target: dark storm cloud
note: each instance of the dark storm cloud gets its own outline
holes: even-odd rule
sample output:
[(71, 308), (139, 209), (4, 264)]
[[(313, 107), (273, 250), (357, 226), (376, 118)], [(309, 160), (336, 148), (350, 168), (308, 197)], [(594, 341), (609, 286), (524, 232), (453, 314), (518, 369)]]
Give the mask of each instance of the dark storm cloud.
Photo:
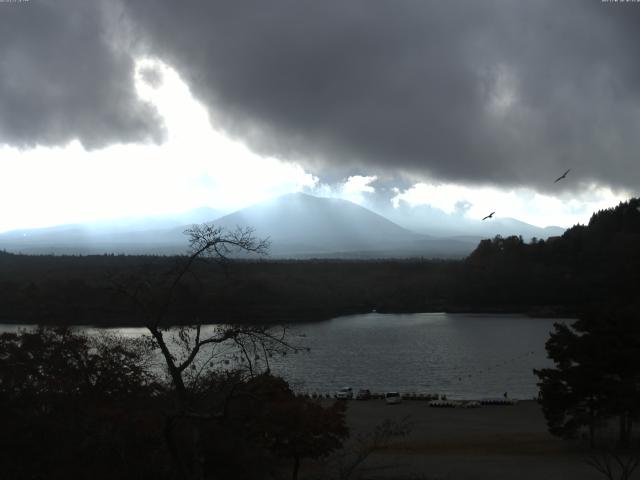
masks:
[(160, 140), (162, 136), (162, 123), (153, 109), (137, 100), (133, 82), (133, 60), (122, 40), (124, 20), (114, 8), (116, 3), (97, 0), (34, 0), (20, 3), (0, 2), (0, 143), (23, 146), (62, 144), (77, 138), (88, 148), (104, 146), (114, 142)]
[(379, 169), (467, 182), (551, 186), (554, 178), (570, 167), (573, 182), (595, 180), (617, 186), (638, 186), (640, 179), (638, 156), (640, 149), (640, 4), (603, 3), (599, 0), (583, 1), (350, 1), (213, 1), (137, 0), (127, 4), (145, 40), (145, 51), (159, 56), (179, 69), (196, 95), (209, 105), (215, 121), (264, 152), (305, 156), (316, 172), (340, 171), (343, 167), (369, 174)]
[(140, 74), (144, 82), (153, 88), (157, 88), (161, 86), (163, 81), (162, 72), (156, 68), (150, 67), (145, 67), (140, 69)]
[[(124, 141), (159, 140), (162, 126), (153, 110), (136, 99), (132, 78), (135, 55), (156, 55), (178, 69), (196, 95), (209, 107), (212, 120), (262, 152), (304, 161), (326, 181), (356, 174), (418, 178), (562, 189), (590, 181), (636, 189), (640, 182), (640, 61), (640, 4), (568, 0), (525, 2), (501, 0), (468, 1), (292, 0), (253, 1), (177, 0), (36, 0), (20, 3), (0, 3), (0, 143), (27, 145), (38, 143), (59, 144), (76, 137), (89, 147)], [(552, 183), (567, 167), (572, 169), (567, 181)], [(152, 71), (142, 73), (149, 81), (159, 80)]]

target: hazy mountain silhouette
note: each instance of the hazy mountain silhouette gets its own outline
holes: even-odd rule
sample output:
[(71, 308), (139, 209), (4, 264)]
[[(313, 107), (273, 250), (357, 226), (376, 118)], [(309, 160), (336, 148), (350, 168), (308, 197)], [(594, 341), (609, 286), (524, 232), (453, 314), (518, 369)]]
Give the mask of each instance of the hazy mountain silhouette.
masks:
[(465, 255), (473, 249), (476, 242), (462, 240), (447, 241), (415, 233), (396, 224), (382, 216), (347, 200), (317, 197), (301, 193), (294, 193), (281, 196), (241, 210), (217, 219), (216, 224), (230, 230), (238, 226), (254, 228), (256, 236), (271, 239), (271, 255), (275, 257), (362, 257), (459, 256)]
[(258, 237), (269, 237), (276, 252), (289, 249), (314, 251), (367, 250), (410, 242), (421, 238), (421, 236), (399, 226), (379, 215), (349, 201), (330, 198), (321, 198), (301, 193), (295, 193), (282, 196), (249, 207), (217, 219), (216, 224), (229, 229), (239, 226), (254, 228)]
[(408, 229), (420, 233), (443, 237), (459, 237), (480, 239), (485, 238), (492, 238), (497, 235), (505, 237), (514, 235), (521, 236), (527, 241), (534, 237), (544, 239), (549, 237), (562, 235), (566, 229), (556, 226), (538, 227), (516, 219), (507, 217), (500, 217), (499, 212), (490, 220), (482, 221), (465, 217), (463, 209), (450, 215), (438, 209), (427, 206), (417, 206), (411, 207), (402, 203), (396, 208), (388, 208), (379, 212), (387, 218)]
[[(148, 217), (134, 217), (77, 224), (61, 225), (43, 228), (14, 230), (0, 234), (0, 248), (15, 252), (39, 254), (72, 254), (117, 253), (146, 253), (155, 254), (183, 252), (186, 247), (185, 238), (182, 232), (187, 225), (212, 221), (221, 215), (221, 211), (207, 207), (204, 207), (181, 213)], [(178, 226), (179, 232), (174, 231)]]
[[(453, 228), (450, 219), (444, 218), (439, 222), (436, 214), (428, 222), (419, 208), (397, 216), (406, 224), (401, 226), (381, 215), (347, 200), (317, 197), (301, 193), (280, 196), (221, 217), (218, 211), (206, 207), (181, 214), (141, 219), (134, 218), (77, 225), (65, 225), (48, 228), (14, 231), (0, 234), (0, 249), (25, 253), (87, 254), (91, 253), (172, 254), (184, 253), (187, 249), (187, 240), (183, 233), (193, 223), (212, 222), (231, 231), (239, 226), (253, 228), (257, 237), (271, 239), (270, 256), (276, 258), (317, 258), (462, 257), (468, 255), (482, 238), (517, 233), (525, 237), (534, 236), (545, 237), (558, 234), (555, 230), (545, 234), (544, 230), (516, 220), (497, 218), (488, 223), (468, 221)], [(415, 225), (419, 232), (408, 229), (406, 225)]]

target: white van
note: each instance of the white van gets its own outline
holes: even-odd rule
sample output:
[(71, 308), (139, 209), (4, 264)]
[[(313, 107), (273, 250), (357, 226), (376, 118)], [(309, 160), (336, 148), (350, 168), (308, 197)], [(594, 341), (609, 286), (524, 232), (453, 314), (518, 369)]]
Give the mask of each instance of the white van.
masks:
[(385, 394), (385, 400), (387, 404), (397, 404), (401, 403), (402, 399), (400, 393), (398, 392), (388, 392), (386, 393)]
[(337, 392), (336, 397), (336, 398), (341, 399), (352, 399), (353, 397), (353, 391), (351, 387), (343, 387)]

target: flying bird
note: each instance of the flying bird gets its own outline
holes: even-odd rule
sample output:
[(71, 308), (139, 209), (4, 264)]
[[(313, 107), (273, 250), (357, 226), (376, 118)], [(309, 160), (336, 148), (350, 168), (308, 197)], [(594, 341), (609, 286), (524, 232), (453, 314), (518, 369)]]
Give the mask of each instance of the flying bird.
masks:
[(495, 213), (495, 210), (493, 213), (492, 211), (489, 215), (485, 216), (482, 220), (484, 221), (484, 220), (492, 218)]
[(553, 182), (556, 183), (563, 179), (564, 179), (571, 169), (569, 169), (565, 172), (559, 177)]

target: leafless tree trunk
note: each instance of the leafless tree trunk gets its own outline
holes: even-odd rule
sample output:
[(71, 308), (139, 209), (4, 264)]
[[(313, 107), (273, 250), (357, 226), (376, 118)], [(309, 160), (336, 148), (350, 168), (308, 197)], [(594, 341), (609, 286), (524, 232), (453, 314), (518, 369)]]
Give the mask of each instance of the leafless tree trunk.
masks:
[(609, 480), (629, 480), (640, 462), (640, 454), (637, 450), (619, 451), (603, 449), (598, 452), (593, 453), (584, 461), (588, 464), (604, 475)]
[[(205, 349), (225, 344), (233, 344), (244, 359), (250, 373), (254, 373), (256, 359), (262, 357), (267, 364), (269, 355), (295, 350), (285, 339), (285, 331), (277, 332), (270, 328), (258, 326), (228, 325), (216, 328), (203, 336), (203, 323), (198, 319), (185, 322), (172, 330), (168, 316), (175, 299), (177, 290), (188, 275), (197, 276), (193, 271), (194, 263), (207, 258), (224, 264), (235, 251), (258, 254), (266, 254), (269, 244), (267, 240), (256, 240), (251, 229), (238, 229), (229, 233), (210, 224), (195, 225), (184, 232), (189, 238), (190, 253), (175, 268), (160, 279), (140, 278), (128, 283), (113, 281), (115, 287), (132, 301), (138, 314), (142, 316), (156, 348), (160, 351), (168, 372), (175, 395), (175, 411), (167, 416), (164, 431), (166, 443), (181, 474), (185, 478), (196, 480), (203, 478), (203, 461), (201, 453), (198, 423), (204, 421), (216, 420), (213, 416), (198, 412), (192, 403), (190, 386), (187, 382), (187, 373), (197, 369), (196, 361)], [(189, 437), (189, 447), (185, 449), (183, 441), (177, 441), (178, 430), (184, 436)], [(170, 332), (176, 334), (179, 340), (178, 345), (168, 336)], [(218, 415), (224, 415), (226, 407)]]

